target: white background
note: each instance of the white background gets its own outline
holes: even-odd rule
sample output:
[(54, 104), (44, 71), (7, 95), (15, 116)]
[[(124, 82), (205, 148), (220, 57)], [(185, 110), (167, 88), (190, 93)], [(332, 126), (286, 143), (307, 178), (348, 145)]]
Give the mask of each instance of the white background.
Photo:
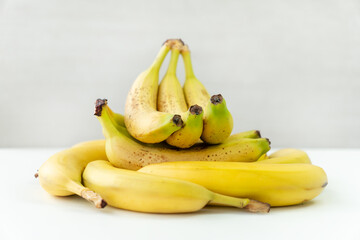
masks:
[[(195, 73), (212, 94), (222, 93), (226, 100), (235, 120), (234, 132), (258, 128), (267, 137), (271, 139), (274, 147), (360, 147), (360, 139), (360, 2), (355, 0), (285, 1), (181, 1), (57, 0), (20, 0), (0, 1), (0, 147), (32, 147), (69, 146), (80, 141), (102, 137), (101, 128), (93, 114), (93, 104), (96, 98), (108, 98), (111, 106), (118, 112), (123, 112), (126, 95), (137, 75), (150, 65), (164, 40), (168, 38), (180, 37), (191, 47)], [(179, 78), (183, 83), (183, 67), (181, 59), (178, 66)]]
[(272, 208), (269, 214), (259, 214), (249, 213), (240, 209), (221, 207), (207, 207), (197, 213), (177, 214), (146, 214), (117, 209), (108, 206), (103, 209), (97, 209), (85, 200), (77, 196), (65, 197), (54, 197), (43, 190), (33, 175), (41, 164), (51, 155), (61, 149), (0, 149), (0, 159), (11, 159), (6, 164), (0, 175), (0, 188), (2, 193), (0, 199), (0, 240), (62, 240), (83, 239), (90, 240), (111, 239), (130, 240), (134, 239), (175, 240), (236, 240), (240, 239), (299, 240), (360, 240), (359, 220), (360, 208), (359, 202), (360, 194), (358, 175), (360, 164), (360, 150), (350, 149), (345, 150), (337, 149), (305, 149), (314, 164), (322, 167), (327, 174), (329, 183), (319, 196), (303, 205), (277, 208)]

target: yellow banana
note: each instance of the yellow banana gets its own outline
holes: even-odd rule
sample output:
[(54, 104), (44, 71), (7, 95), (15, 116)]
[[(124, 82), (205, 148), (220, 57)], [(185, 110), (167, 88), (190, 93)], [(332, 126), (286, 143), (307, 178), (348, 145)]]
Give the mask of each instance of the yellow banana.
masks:
[(226, 195), (237, 197), (245, 197), (268, 203), (272, 206), (284, 206), (298, 204), (308, 201), (319, 195), (327, 184), (327, 178), (326, 174), (322, 168), (309, 164), (270, 164), (230, 162), (192, 162), (170, 162), (150, 165), (137, 170), (140, 172), (186, 180), (203, 186), (212, 191)]
[(111, 206), (134, 211), (156, 213), (177, 213), (192, 212), (200, 210), (207, 204), (214, 204), (244, 208), (252, 212), (267, 212), (271, 209), (268, 204), (263, 203), (245, 198), (246, 199), (225, 196), (220, 194), (214, 193), (199, 185), (185, 181), (165, 177), (161, 177), (129, 170), (121, 169), (113, 167), (109, 162), (100, 160), (89, 163), (83, 173), (83, 177), (84, 185), (102, 195), (103, 197)]
[(197, 79), (193, 71), (193, 70), (190, 51), (187, 45), (184, 45), (181, 51), (181, 54), (183, 58), (185, 68), (185, 72), (186, 76), (183, 88), (186, 100), (188, 107), (196, 104), (200, 106), (205, 110), (205, 108), (209, 102), (210, 96), (203, 84)]
[(204, 111), (204, 115), (203, 132), (200, 138), (205, 142), (211, 144), (217, 144), (221, 143), (230, 136), (231, 132), (233, 128), (233, 119), (231, 114), (227, 108), (225, 101), (221, 95), (213, 95), (210, 99), (210, 96), (203, 84), (195, 77), (192, 66), (190, 52), (188, 46), (184, 46), (181, 52), (184, 62), (186, 77), (183, 89), (186, 99), (188, 106), (196, 104), (202, 107)]
[(311, 164), (311, 161), (306, 152), (303, 151), (298, 149), (286, 148), (288, 149), (282, 149), (275, 152), (271, 154), (265, 159), (261, 159), (261, 158), (255, 162), (265, 164), (270, 163), (277, 163), (281, 164), (292, 163), (307, 163)]
[(161, 144), (143, 144), (130, 137), (125, 128), (118, 125), (114, 125), (109, 113), (107, 105), (107, 101), (98, 99), (96, 105), (95, 113), (103, 128), (103, 132), (106, 139), (106, 153), (109, 160), (114, 166), (122, 168), (136, 170), (148, 164), (171, 161), (187, 161), (191, 160), (202, 161), (256, 161), (259, 157), (270, 149), (270, 144), (268, 139), (260, 138), (252, 139), (248, 138), (226, 141), (221, 144), (212, 146), (201, 144), (188, 149), (179, 150), (170, 148)]
[(176, 69), (181, 47), (184, 46), (180, 43), (173, 45), (171, 57), (168, 69), (159, 86), (158, 93), (158, 103), (157, 105), (158, 111), (171, 113), (180, 115), (184, 123), (183, 127), (172, 134), (166, 141), (170, 145), (181, 148), (188, 148), (195, 144), (200, 138), (203, 128), (203, 111), (201, 107), (197, 105), (192, 106), (188, 109), (185, 99), (182, 87), (176, 75)]
[(107, 160), (105, 152), (105, 140), (95, 140), (78, 144), (73, 147), (57, 153), (49, 158), (40, 168), (38, 172), (35, 176), (39, 178), (40, 185), (49, 193), (56, 196), (67, 196), (76, 194), (89, 201), (95, 204), (96, 207), (101, 208), (106, 207), (106, 202), (96, 193), (82, 185), (82, 180), (81, 175), (87, 164), (92, 161), (102, 159)]
[(231, 114), (227, 108), (225, 100), (220, 93), (217, 95), (213, 95), (210, 100), (210, 103), (206, 106), (204, 116), (203, 130), (201, 138), (204, 142), (211, 144), (218, 144), (224, 142), (231, 134), (233, 127), (233, 119)]
[(165, 140), (174, 132), (178, 130), (182, 127), (183, 123), (180, 115), (161, 112), (157, 112), (157, 97), (159, 74), (160, 67), (164, 59), (175, 41), (173, 40), (167, 40), (164, 44), (150, 68), (139, 75), (132, 86), (128, 94), (125, 106), (125, 125), (131, 135), (138, 140), (147, 143), (157, 143)]

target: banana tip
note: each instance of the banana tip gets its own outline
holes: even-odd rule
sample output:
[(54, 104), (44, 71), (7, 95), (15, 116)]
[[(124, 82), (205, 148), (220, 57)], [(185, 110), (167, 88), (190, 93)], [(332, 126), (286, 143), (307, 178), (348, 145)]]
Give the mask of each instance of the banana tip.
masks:
[(175, 123), (175, 125), (179, 127), (183, 126), (183, 122), (180, 115), (176, 114), (175, 114), (172, 119), (173, 123)]
[(94, 115), (99, 116), (101, 116), (102, 110), (103, 105), (106, 105), (107, 103), (107, 99), (97, 99), (95, 103), (95, 110)]
[(101, 202), (100, 206), (102, 207), (100, 208), (105, 208), (107, 206), (107, 202), (106, 201), (102, 199)]
[(269, 138), (265, 138), (267, 141), (270, 146), (271, 144), (271, 140), (270, 142)]
[(191, 114), (200, 115), (203, 111), (202, 107), (198, 105), (194, 104), (196, 105), (192, 105), (189, 110)]
[(256, 134), (257, 134), (259, 138), (261, 138), (261, 134), (259, 130), (256, 130)]
[(222, 103), (223, 99), (223, 96), (220, 94), (216, 94), (218, 95), (213, 95), (210, 99), (211, 103), (215, 105)]

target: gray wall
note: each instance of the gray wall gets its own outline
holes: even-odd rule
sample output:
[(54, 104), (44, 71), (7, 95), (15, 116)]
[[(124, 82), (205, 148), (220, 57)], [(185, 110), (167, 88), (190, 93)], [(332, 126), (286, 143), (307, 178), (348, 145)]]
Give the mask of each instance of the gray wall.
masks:
[[(234, 132), (260, 128), (264, 136), (271, 138), (274, 147), (360, 147), (360, 3), (354, 0), (284, 1), (179, 1), (57, 0), (14, 0), (1, 2), (0, 40), (0, 147), (37, 147), (68, 146), (80, 141), (102, 137), (101, 128), (93, 114), (93, 104), (96, 98), (109, 98), (109, 103), (116, 111), (123, 112), (127, 92), (136, 76), (149, 66), (163, 41), (168, 38), (180, 37), (191, 46), (196, 76), (208, 87), (210, 93), (222, 93), (226, 99), (235, 121)], [(178, 62), (179, 79), (184, 80), (182, 61)]]

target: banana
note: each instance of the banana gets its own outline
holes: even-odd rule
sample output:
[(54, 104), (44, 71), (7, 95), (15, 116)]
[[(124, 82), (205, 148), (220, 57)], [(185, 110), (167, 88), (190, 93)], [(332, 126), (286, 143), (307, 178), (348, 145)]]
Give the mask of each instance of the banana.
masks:
[(231, 114), (227, 108), (225, 101), (221, 95), (213, 95), (210, 99), (210, 96), (203, 84), (195, 77), (192, 66), (190, 52), (188, 46), (184, 46), (181, 52), (184, 62), (186, 76), (184, 86), (184, 92), (188, 106), (196, 104), (200, 106), (204, 109), (203, 126), (203, 132), (200, 138), (205, 142), (211, 144), (217, 144), (221, 143), (230, 136), (233, 128), (233, 119)]
[(270, 208), (268, 204), (263, 203), (245, 198), (245, 199), (226, 196), (212, 192), (201, 186), (196, 184), (171, 178), (156, 176), (129, 170), (121, 169), (114, 167), (107, 161), (98, 160), (88, 164), (83, 173), (83, 177), (84, 185), (102, 195), (103, 197), (111, 206), (128, 210), (152, 213), (181, 213), (198, 211), (208, 204), (212, 204), (230, 206), (247, 209), (252, 212), (269, 212)]
[(177, 41), (171, 40), (167, 40), (163, 45), (155, 60), (151, 66), (137, 77), (128, 94), (125, 106), (125, 114), (124, 119), (126, 127), (131, 135), (138, 140), (147, 143), (157, 143), (166, 139), (174, 132), (178, 130), (182, 127), (183, 123), (180, 115), (161, 112), (157, 112), (157, 97), (159, 74), (160, 67), (164, 59), (172, 46)]
[(306, 163), (311, 164), (311, 161), (309, 157), (306, 152), (303, 151), (298, 149), (286, 148), (288, 149), (282, 149), (275, 152), (271, 154), (265, 159), (260, 158), (255, 162), (264, 164), (273, 163), (283, 164), (292, 163)]
[(272, 206), (285, 206), (299, 204), (312, 199), (319, 195), (327, 184), (327, 176), (323, 169), (314, 165), (308, 164), (272, 164), (229, 162), (194, 162), (170, 162), (150, 165), (137, 170), (140, 172), (167, 177), (171, 177), (192, 182), (201, 185), (214, 192), (230, 196), (239, 197), (245, 197), (268, 203)]
[(38, 172), (34, 176), (39, 178), (40, 185), (49, 193), (56, 196), (67, 196), (76, 194), (93, 203), (98, 208), (104, 208), (107, 204), (105, 200), (102, 199), (100, 195), (87, 188), (82, 185), (82, 180), (81, 175), (87, 164), (92, 161), (102, 159), (107, 160), (105, 152), (105, 140), (96, 140), (78, 144), (73, 147), (57, 153), (49, 158), (40, 168)]
[(201, 138), (204, 142), (211, 144), (217, 144), (221, 143), (227, 139), (231, 134), (233, 127), (233, 119), (231, 114), (227, 108), (225, 100), (220, 93), (217, 95), (213, 95), (210, 99), (210, 103), (206, 106), (204, 116), (203, 130)]
[(207, 105), (209, 101), (210, 97), (210, 96), (203, 84), (197, 79), (193, 71), (193, 70), (190, 51), (187, 45), (184, 45), (181, 51), (181, 54), (183, 58), (186, 76), (183, 88), (186, 100), (188, 106), (194, 105), (196, 104), (200, 106), (201, 106), (204, 110)]
[(203, 128), (203, 111), (201, 107), (197, 105), (191, 106), (188, 111), (182, 87), (176, 75), (176, 69), (179, 55), (182, 44), (178, 43), (173, 46), (171, 57), (168, 69), (159, 86), (158, 93), (158, 101), (157, 105), (158, 111), (171, 113), (180, 115), (184, 123), (183, 127), (179, 130), (173, 133), (166, 141), (169, 145), (181, 148), (188, 148), (194, 145), (200, 138)]
[[(261, 138), (261, 135), (259, 130), (250, 130), (248, 131), (242, 132), (231, 135), (226, 141), (229, 142), (234, 140), (235, 141), (239, 139), (246, 138), (253, 138), (253, 139), (257, 138)], [(107, 104), (107, 109), (109, 110), (109, 114), (115, 125), (119, 125), (121, 127), (125, 127), (123, 114), (122, 115), (111, 110), (109, 106)], [(198, 110), (196, 108), (192, 110), (190, 108), (190, 112)], [(265, 153), (264, 157), (266, 155)]]
[(109, 113), (106, 100), (97, 99), (96, 103), (95, 114), (103, 127), (103, 131), (106, 141), (106, 153), (109, 160), (114, 166), (122, 168), (136, 170), (148, 164), (171, 161), (187, 161), (191, 160), (196, 161), (238, 161), (251, 162), (256, 160), (270, 149), (270, 143), (268, 139), (260, 138), (253, 139), (245, 138), (234, 140), (217, 145), (208, 146), (204, 144), (196, 145), (189, 149), (173, 149), (161, 144), (144, 144), (137, 141), (130, 137), (126, 129), (117, 124), (114, 125)]

